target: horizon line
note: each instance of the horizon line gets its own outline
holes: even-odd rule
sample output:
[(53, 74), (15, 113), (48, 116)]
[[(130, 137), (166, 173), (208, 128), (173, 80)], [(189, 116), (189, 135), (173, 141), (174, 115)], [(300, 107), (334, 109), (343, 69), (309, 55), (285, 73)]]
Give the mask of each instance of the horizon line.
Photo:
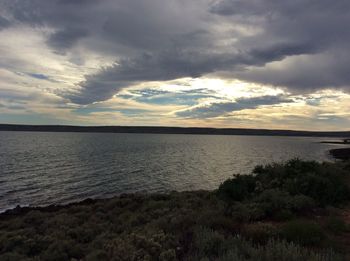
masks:
[[(142, 128), (159, 129), (163, 128), (164, 129), (171, 129), (186, 130), (190, 129), (199, 130), (225, 130), (230, 131), (228, 130), (237, 131), (257, 131), (278, 132), (282, 132), (305, 133), (315, 134), (328, 133), (335, 133), (339, 134), (342, 133), (346, 133), (350, 134), (350, 130), (333, 130), (329, 131), (319, 130), (306, 130), (284, 129), (276, 129), (256, 128), (226, 127), (222, 128), (216, 127), (204, 127), (172, 126), (160, 126), (138, 125), (81, 125), (59, 124), (22, 124), (4, 123), (0, 123), (0, 131), (3, 131), (3, 127), (21, 127), (32, 128), (30, 127), (37, 128), (43, 127), (52, 128), (56, 127), (58, 128), (62, 127), (62, 128), (66, 127), (71, 128), (131, 128), (138, 129)], [(50, 131), (49, 129), (45, 131)]]

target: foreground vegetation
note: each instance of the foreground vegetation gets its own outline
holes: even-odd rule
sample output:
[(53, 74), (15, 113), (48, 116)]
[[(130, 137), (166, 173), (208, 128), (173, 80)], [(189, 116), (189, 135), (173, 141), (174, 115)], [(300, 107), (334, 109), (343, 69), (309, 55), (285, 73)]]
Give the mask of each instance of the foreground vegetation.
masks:
[(237, 175), (221, 184), (217, 191), (173, 192), (166, 194), (129, 194), (110, 199), (96, 200), (88, 200), (75, 204), (60, 207), (52, 206), (44, 208), (17, 208), (0, 215), (0, 260), (167, 260), (322, 260), (347, 260), (348, 256), (350, 232), (346, 213), (350, 195), (349, 185), (350, 163), (322, 163), (292, 160), (285, 163), (256, 167), (251, 175)]
[[(338, 149), (334, 149), (330, 150), (330, 154), (336, 159), (345, 160), (350, 160), (350, 148), (342, 148)], [(349, 142), (345, 143), (342, 144), (349, 144)]]

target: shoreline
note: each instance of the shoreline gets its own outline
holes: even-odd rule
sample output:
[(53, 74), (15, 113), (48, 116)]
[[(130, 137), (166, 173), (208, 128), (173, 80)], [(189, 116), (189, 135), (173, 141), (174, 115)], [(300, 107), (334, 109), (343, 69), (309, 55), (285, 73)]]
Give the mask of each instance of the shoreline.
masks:
[[(152, 193), (146, 192), (137, 192), (123, 193), (117, 194), (113, 196), (104, 198), (90, 198), (90, 197), (72, 202), (34, 206), (28, 205), (18, 205), (11, 207), (9, 207), (0, 212), (0, 218), (4, 216), (11, 216), (24, 214), (33, 210), (37, 210), (45, 212), (53, 212), (64, 208), (68, 208), (72, 206), (86, 205), (90, 205), (95, 203), (99, 201), (103, 201), (110, 200), (117, 198), (121, 198), (135, 195), (139, 196), (154, 195), (168, 195), (172, 193), (188, 193), (205, 192), (210, 193), (216, 190), (206, 190), (198, 189), (200, 190), (180, 191), (156, 192)], [(338, 149), (334, 149), (328, 150), (331, 159), (336, 160), (350, 160), (350, 148), (340, 148)], [(345, 143), (337, 143), (325, 141), (320, 143), (341, 144)]]
[(165, 192), (137, 192), (123, 193), (115, 195), (110, 197), (103, 198), (90, 198), (90, 197), (83, 199), (67, 203), (63, 203), (43, 205), (34, 206), (26, 205), (17, 205), (13, 207), (10, 207), (0, 212), (0, 219), (2, 218), (13, 217), (17, 216), (24, 215), (31, 211), (38, 211), (50, 213), (58, 211), (63, 209), (80, 206), (87, 206), (100, 203), (104, 204), (108, 201), (126, 198), (132, 198), (153, 196), (157, 196), (164, 197), (174, 194), (179, 194), (183, 193), (186, 194), (209, 193), (213, 193), (215, 190), (201, 190), (181, 191), (177, 191), (173, 191)]
[(350, 220), (347, 215), (350, 210), (350, 164), (345, 162), (323, 163), (295, 159), (284, 163), (278, 163), (256, 167), (251, 175), (239, 175), (225, 181), (214, 191), (205, 190), (162, 193), (135, 193), (125, 194), (105, 199), (89, 199), (64, 205), (52, 205), (41, 207), (17, 207), (0, 214), (0, 260), (154, 260), (172, 261), (177, 260), (232, 260), (232, 256), (238, 256), (243, 260), (284, 260), (291, 252), (301, 260), (342, 260), (341, 257), (350, 257), (350, 242), (346, 240), (350, 235)]
[[(117, 198), (121, 198), (135, 195), (139, 196), (154, 195), (168, 195), (172, 193), (189, 193), (204, 192), (211, 193), (216, 190), (206, 190), (198, 189), (200, 190), (180, 191), (156, 192), (151, 193), (147, 192), (137, 192), (123, 193), (117, 194), (113, 196), (104, 198), (90, 198), (90, 197), (76, 201), (65, 203), (52, 204), (35, 206), (27, 205), (18, 205), (11, 207), (9, 207), (0, 212), (0, 218), (3, 216), (7, 216), (20, 215), (29, 212), (33, 210), (37, 210), (45, 212), (53, 212), (67, 207), (83, 205), (90, 205), (95, 203), (99, 201), (103, 201), (110, 200)], [(328, 150), (331, 159), (336, 160), (350, 160), (350, 148), (340, 148), (338, 149), (334, 149)], [(326, 141), (320, 143), (331, 143)], [(345, 144), (343, 143), (335, 143), (338, 144)]]
[(350, 144), (342, 141), (322, 141), (319, 143), (326, 144), (331, 144), (344, 145), (348, 145)]

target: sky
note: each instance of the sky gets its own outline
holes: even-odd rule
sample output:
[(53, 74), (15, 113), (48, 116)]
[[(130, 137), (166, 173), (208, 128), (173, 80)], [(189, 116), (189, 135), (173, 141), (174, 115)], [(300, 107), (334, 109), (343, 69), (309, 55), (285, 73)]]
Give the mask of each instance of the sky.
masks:
[(316, 130), (350, 130), (350, 0), (295, 0), (291, 1), (271, 0), (51, 0), (0, 0), (0, 123), (33, 124), (160, 126), (186, 126), (228, 128), (254, 128)]

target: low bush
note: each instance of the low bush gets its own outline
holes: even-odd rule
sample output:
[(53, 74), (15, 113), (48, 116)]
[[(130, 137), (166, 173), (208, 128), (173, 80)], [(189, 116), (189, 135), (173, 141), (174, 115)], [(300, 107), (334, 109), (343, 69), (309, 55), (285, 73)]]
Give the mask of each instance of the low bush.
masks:
[(288, 242), (284, 240), (270, 239), (264, 244), (257, 244), (238, 235), (234, 236), (224, 236), (216, 231), (206, 228), (201, 227), (195, 231), (194, 250), (192, 254), (187, 260), (195, 261), (200, 260), (241, 261), (298, 261), (302, 260), (323, 261), (330, 261), (343, 260), (341, 256), (336, 255), (332, 250), (323, 250), (315, 251), (298, 245), (292, 242)]
[(291, 219), (295, 214), (299, 214), (312, 208), (316, 206), (312, 198), (303, 195), (299, 195), (291, 196), (288, 192), (277, 189), (268, 189), (260, 193), (252, 200), (260, 206), (259, 208), (264, 212), (264, 216), (273, 218), (281, 221)]
[(216, 193), (226, 204), (225, 214), (231, 216), (238, 220), (245, 221), (260, 220), (263, 218), (272, 218), (278, 220), (287, 220), (292, 218), (296, 215), (301, 215), (305, 214), (315, 207), (323, 207), (329, 205), (336, 206), (350, 199), (350, 190), (346, 183), (350, 176), (348, 172), (344, 169), (343, 165), (324, 163), (320, 163), (313, 161), (302, 161), (298, 159), (294, 159), (281, 164), (272, 164), (264, 166), (257, 166), (251, 175), (237, 175), (233, 178), (227, 180), (220, 185)]
[(306, 246), (322, 246), (325, 241), (326, 237), (325, 233), (320, 225), (314, 222), (305, 220), (294, 220), (284, 223), (281, 228), (280, 235), (288, 241), (300, 244)]
[(276, 227), (270, 224), (257, 222), (258, 223), (250, 223), (244, 226), (241, 232), (241, 235), (250, 240), (252, 240), (253, 243), (258, 244), (265, 244), (270, 240), (277, 237), (278, 235), (278, 231)]
[(282, 164), (272, 164), (264, 166), (259, 166), (254, 169), (253, 173), (258, 183), (261, 183), (264, 189), (275, 188), (285, 191), (293, 195), (302, 195), (310, 197), (317, 203), (322, 206), (342, 203), (350, 198), (350, 192), (348, 187), (344, 182), (345, 178), (349, 178), (349, 173), (342, 168), (341, 165), (325, 163), (320, 163), (313, 161), (303, 161), (298, 159), (294, 159)]
[[(324, 235), (341, 233), (347, 229), (346, 225), (340, 220), (331, 216), (322, 226), (309, 221), (292, 219), (303, 217), (309, 218), (318, 215), (335, 215), (339, 212), (334, 207), (348, 198), (348, 191), (345, 187), (348, 171), (343, 164), (324, 164), (295, 160), (284, 163), (257, 167), (252, 175), (239, 175), (222, 183), (217, 191), (173, 192), (166, 194), (153, 194), (145, 195), (133, 194), (102, 200), (90, 200), (62, 207), (34, 208), (18, 210), (0, 215), (0, 260), (125, 260), (160, 260), (164, 261), (183, 260), (294, 260), (336, 260), (336, 256), (330, 251), (324, 252), (320, 250), (329, 242), (336, 250), (343, 251), (342, 244), (334, 235)], [(284, 224), (279, 221), (292, 220)], [(334, 205), (326, 208), (321, 207), (325, 205)]]
[(328, 218), (326, 222), (326, 228), (334, 234), (340, 234), (348, 231), (348, 228), (346, 223), (341, 218), (333, 216), (332, 216)]
[(225, 181), (219, 186), (218, 193), (219, 197), (225, 200), (240, 201), (241, 201), (251, 196), (252, 192), (254, 192), (255, 188), (255, 179), (253, 176), (249, 175), (235, 175), (234, 178)]
[(12, 261), (25, 260), (26, 258), (25, 256), (20, 254), (16, 252), (7, 252), (9, 253), (0, 254), (0, 260), (3, 261)]
[(224, 244), (226, 241), (225, 237), (217, 231), (201, 227), (195, 230), (195, 235), (194, 242), (196, 249), (196, 255), (199, 257), (204, 257), (213, 258), (221, 256), (226, 250)]
[(225, 215), (231, 217), (234, 221), (239, 222), (243, 222), (256, 221), (264, 219), (266, 216), (265, 210), (263, 205), (252, 202), (248, 202), (240, 203), (242, 202), (238, 202), (234, 204), (228, 204), (225, 209), (224, 212)]

